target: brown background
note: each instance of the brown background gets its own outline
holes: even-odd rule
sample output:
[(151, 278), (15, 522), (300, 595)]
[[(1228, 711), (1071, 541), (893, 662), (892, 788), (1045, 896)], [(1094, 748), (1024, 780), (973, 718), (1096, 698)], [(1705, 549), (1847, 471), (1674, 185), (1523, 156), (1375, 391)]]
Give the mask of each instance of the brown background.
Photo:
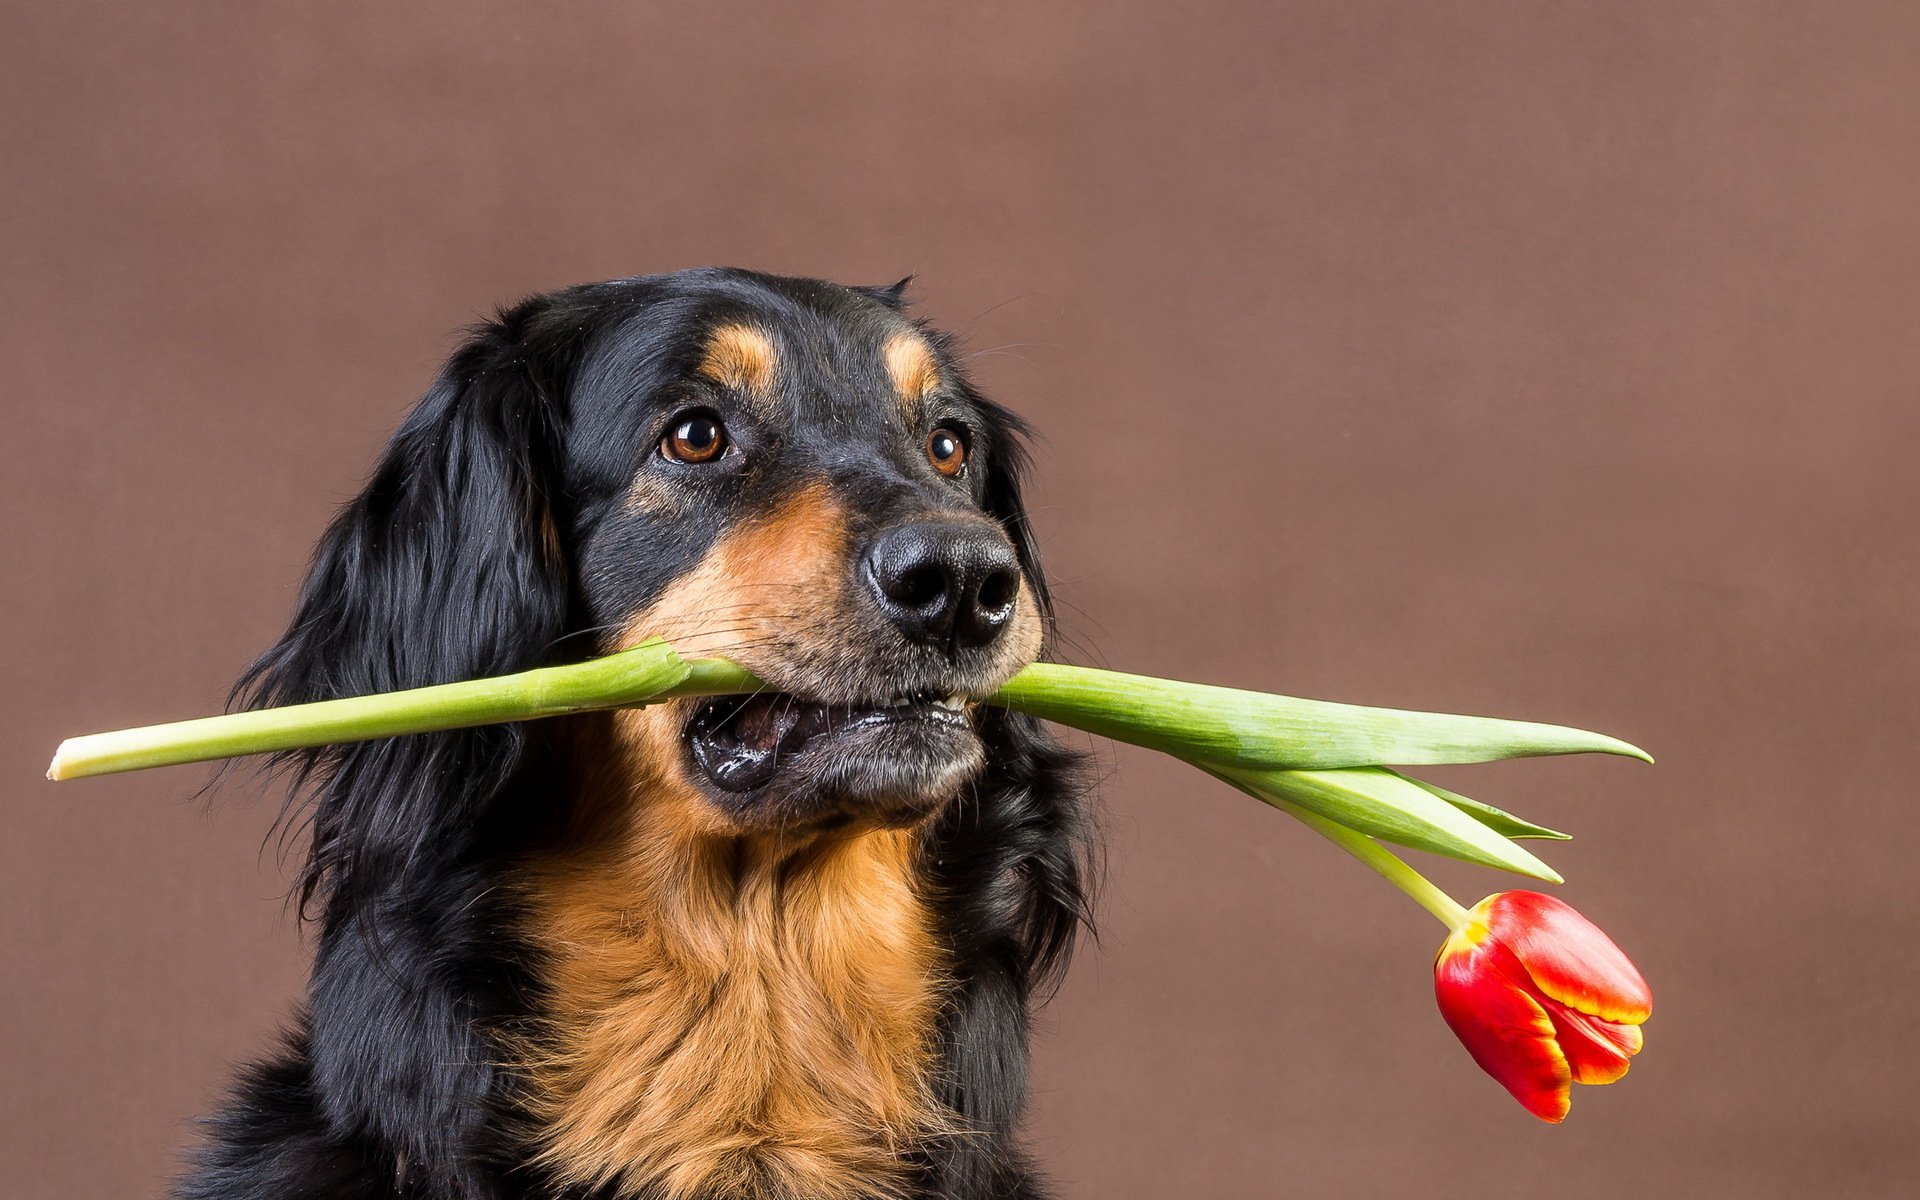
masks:
[[(16, 1199), (155, 1195), (234, 1063), (259, 1052), (299, 992), (305, 950), (280, 900), (289, 872), (263, 844), (273, 803), (245, 786), (201, 805), (199, 769), (51, 786), (38, 777), (60, 735), (214, 710), (239, 667), (277, 632), (312, 541), (469, 318), (498, 301), (569, 282), (718, 262), (875, 283), (915, 271), (924, 310), (964, 335), (982, 381), (1045, 430), (1037, 514), (1079, 660), (1349, 700), (1561, 719), (1644, 742), (1660, 766), (1588, 758), (1453, 770), (1442, 778), (1580, 835), (1550, 852), (1576, 901), (1638, 958), (1661, 998), (1645, 1054), (1623, 1085), (1582, 1091), (1564, 1128), (1538, 1126), (1474, 1069), (1433, 1012), (1427, 968), (1439, 927), (1306, 831), (1164, 759), (1102, 747), (1110, 863), (1102, 945), (1083, 954), (1039, 1041), (1033, 1139), (1067, 1197), (1893, 1195), (1914, 1172), (1918, 894), (1912, 874), (1920, 421), (1920, 10), (1907, 3), (1327, 3), (1270, 5), (317, 6), (8, 4), (0, 12), (0, 361), (5, 362), (0, 738), (0, 1189)], [(1503, 881), (1441, 864), (1435, 872), (1468, 901)]]

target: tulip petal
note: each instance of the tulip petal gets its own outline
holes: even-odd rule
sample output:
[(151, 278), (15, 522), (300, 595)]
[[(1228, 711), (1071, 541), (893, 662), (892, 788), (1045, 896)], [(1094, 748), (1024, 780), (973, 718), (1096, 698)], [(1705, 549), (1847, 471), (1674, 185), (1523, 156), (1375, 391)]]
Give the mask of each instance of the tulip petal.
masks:
[(1573, 1010), (1549, 999), (1543, 1006), (1553, 1024), (1559, 1045), (1566, 1057), (1575, 1082), (1589, 1086), (1615, 1082), (1627, 1073), (1631, 1056), (1639, 1051), (1643, 1043), (1642, 1030), (1636, 1025), (1615, 1024)]
[(1538, 1118), (1555, 1124), (1563, 1120), (1570, 1108), (1572, 1070), (1556, 1039), (1554, 1026), (1545, 1008), (1529, 993), (1524, 969), (1504, 946), (1481, 930), (1456, 933), (1445, 945), (1436, 963), (1435, 994), (1442, 1016), (1480, 1068), (1506, 1088), (1521, 1105)]
[(1474, 909), (1496, 938), (1511, 950), (1536, 986), (1545, 995), (1573, 1009), (1613, 1023), (1638, 1024), (1650, 1017), (1652, 1002), (1650, 989), (1636, 968), (1607, 935), (1570, 906), (1556, 898), (1529, 891), (1507, 891), (1486, 898)]

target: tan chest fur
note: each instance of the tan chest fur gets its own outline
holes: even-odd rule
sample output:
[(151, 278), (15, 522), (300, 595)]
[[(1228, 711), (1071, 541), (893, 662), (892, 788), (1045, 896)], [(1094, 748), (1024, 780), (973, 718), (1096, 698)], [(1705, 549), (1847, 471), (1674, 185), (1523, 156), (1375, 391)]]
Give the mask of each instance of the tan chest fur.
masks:
[[(942, 1125), (927, 1084), (941, 967), (925, 906), (912, 887), (918, 833), (884, 829), (822, 838), (798, 848), (729, 836), (701, 812), (699, 799), (656, 775), (638, 780), (610, 823), (537, 866), (525, 877), (532, 935), (545, 954), (546, 1018), (520, 1055), (532, 1098), (541, 1158), (567, 1180), (671, 1198), (715, 1195), (849, 1200), (895, 1193), (901, 1181), (900, 1154)], [(629, 714), (634, 721), (671, 719), (662, 714)]]

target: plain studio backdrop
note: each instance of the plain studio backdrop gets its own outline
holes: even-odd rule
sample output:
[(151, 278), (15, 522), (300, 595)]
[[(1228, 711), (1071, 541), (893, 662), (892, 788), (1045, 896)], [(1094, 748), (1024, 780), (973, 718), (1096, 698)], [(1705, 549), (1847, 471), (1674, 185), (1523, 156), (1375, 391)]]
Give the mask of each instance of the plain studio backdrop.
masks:
[[(1473, 1066), (1434, 1011), (1429, 970), (1440, 926), (1303, 828), (1167, 759), (1099, 745), (1108, 865), (1100, 944), (1088, 943), (1038, 1036), (1032, 1142), (1065, 1198), (1894, 1195), (1912, 1184), (1920, 900), (1912, 871), (1920, 584), (1920, 9), (1908, 3), (1326, 3), (1003, 5), (322, 5), (6, 3), (0, 15), (0, 362), (5, 363), (0, 726), (0, 1155), (14, 1200), (155, 1195), (237, 1063), (261, 1052), (300, 994), (307, 948), (283, 900), (290, 871), (266, 840), (277, 798), (241, 782), (202, 802), (197, 767), (54, 785), (39, 778), (61, 736), (217, 710), (235, 673), (280, 630), (310, 547), (467, 322), (501, 301), (574, 282), (719, 262), (873, 284), (914, 273), (921, 311), (961, 334), (980, 382), (1044, 431), (1034, 502), (1073, 660), (1341, 700), (1561, 720), (1644, 743), (1660, 764), (1584, 758), (1452, 769), (1441, 780), (1577, 835), (1546, 850), (1575, 902), (1637, 958), (1659, 997), (1645, 1052), (1622, 1084), (1580, 1091), (1564, 1127), (1539, 1125)], [(1441, 863), (1435, 874), (1466, 902), (1511, 881)]]

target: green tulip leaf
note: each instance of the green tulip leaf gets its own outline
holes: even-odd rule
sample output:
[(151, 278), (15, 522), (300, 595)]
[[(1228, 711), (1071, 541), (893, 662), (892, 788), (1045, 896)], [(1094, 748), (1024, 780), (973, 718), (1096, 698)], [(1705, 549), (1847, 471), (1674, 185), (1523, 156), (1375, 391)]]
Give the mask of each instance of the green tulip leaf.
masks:
[(1518, 757), (1597, 752), (1652, 760), (1643, 750), (1609, 736), (1563, 726), (1482, 717), (1356, 706), (1041, 662), (1010, 680), (992, 700), (1009, 708), (1184, 758), (1246, 768), (1321, 769), (1389, 764), (1408, 765), (1479, 762)]
[(1207, 764), (1203, 768), (1262, 801), (1278, 797), (1354, 831), (1391, 843), (1555, 883), (1563, 882), (1562, 877), (1529, 851), (1427, 789), (1388, 770), (1372, 767), (1325, 770), (1252, 770)]
[(1496, 807), (1409, 776), (1399, 776), (1446, 801), (1501, 835), (1511, 839), (1570, 840), (1572, 835), (1533, 823)]

